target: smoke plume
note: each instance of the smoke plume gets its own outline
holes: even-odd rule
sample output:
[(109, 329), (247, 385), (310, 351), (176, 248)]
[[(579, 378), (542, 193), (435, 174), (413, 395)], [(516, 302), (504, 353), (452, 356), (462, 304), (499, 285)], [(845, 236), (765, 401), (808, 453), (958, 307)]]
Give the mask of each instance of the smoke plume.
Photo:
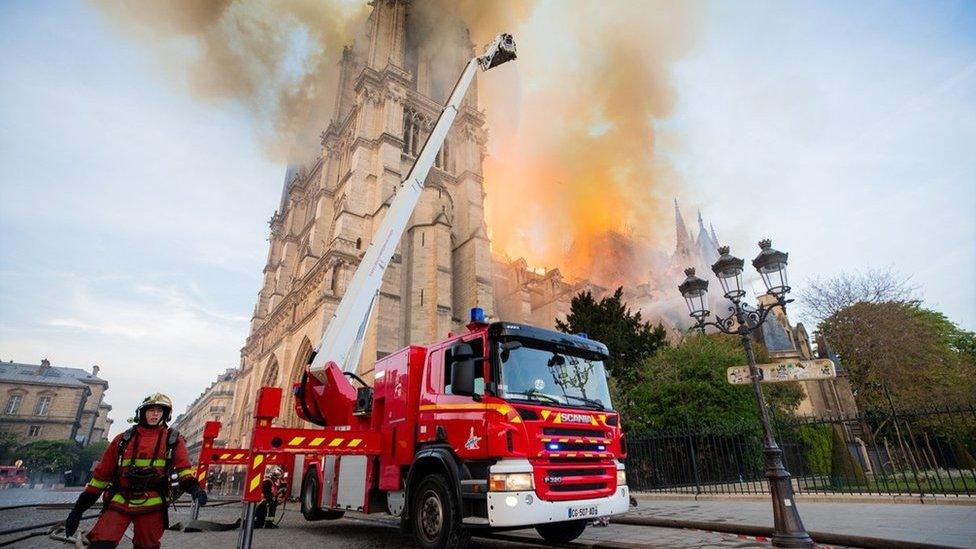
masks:
[[(575, 277), (605, 271), (604, 284), (633, 284), (646, 276), (648, 248), (661, 248), (673, 233), (670, 200), (679, 182), (667, 161), (658, 154), (656, 125), (671, 115), (676, 99), (670, 80), (670, 67), (691, 48), (696, 12), (686, 3), (604, 2), (579, 2), (543, 4), (518, 35), (519, 61), (502, 69), (518, 72), (520, 87), (507, 93), (494, 88), (502, 81), (495, 74), (483, 77), (482, 103), (488, 111), (493, 141), (485, 166), (488, 201), (488, 221), (495, 249), (514, 257), (525, 257), (538, 266), (558, 266)], [(607, 255), (603, 251), (620, 250), (621, 235), (632, 241), (628, 253)], [(614, 265), (608, 273), (608, 260), (630, 257), (634, 262)]]
[[(672, 64), (691, 49), (698, 9), (689, 3), (559, 1), (542, 3), (468, 0), (414, 0), (410, 8), (410, 28), (430, 35), (407, 46), (428, 48), (436, 56), (446, 41), (468, 40), (452, 22), (464, 21), (478, 50), (500, 31), (515, 35), (520, 59), (479, 77), (479, 105), (487, 111), (490, 134), (485, 170), (488, 226), (496, 253), (525, 258), (534, 266), (559, 266), (570, 275), (585, 276), (599, 266), (609, 282), (630, 283), (641, 274), (647, 249), (658, 247), (671, 235), (670, 199), (679, 181), (659, 151), (656, 125), (670, 116), (676, 100), (669, 77)], [(156, 2), (95, 0), (101, 11), (124, 31), (151, 48), (174, 77), (202, 100), (238, 102), (254, 115), (270, 153), (282, 161), (307, 160), (318, 150), (318, 135), (332, 118), (337, 84), (337, 62), (346, 44), (365, 45), (365, 22), (370, 9), (366, 2), (335, 0), (171, 0)], [(626, 253), (613, 254), (613, 260), (629, 263), (608, 271), (601, 251), (610, 243)], [(458, 60), (444, 60), (445, 69), (456, 73)]]

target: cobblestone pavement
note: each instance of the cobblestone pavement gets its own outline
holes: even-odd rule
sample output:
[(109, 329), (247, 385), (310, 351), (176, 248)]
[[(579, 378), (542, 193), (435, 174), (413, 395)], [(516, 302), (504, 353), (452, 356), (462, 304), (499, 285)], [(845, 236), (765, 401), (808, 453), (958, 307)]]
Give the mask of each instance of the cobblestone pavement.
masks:
[[(336, 521), (308, 522), (301, 517), (294, 503), (287, 505), (279, 530), (255, 530), (254, 548), (277, 547), (341, 546), (345, 549), (381, 547), (394, 548), (415, 547), (410, 537), (400, 534), (395, 520), (386, 517), (349, 514), (347, 518)], [(766, 544), (733, 536), (701, 531), (621, 525), (612, 525), (604, 528), (590, 527), (572, 547), (655, 547), (668, 548), (691, 547), (770, 547)], [(238, 531), (197, 533), (186, 533), (171, 531), (164, 536), (163, 547), (211, 549), (236, 546)], [(42, 509), (22, 508), (0, 511), (0, 531), (47, 522), (63, 520), (68, 509)], [(0, 507), (30, 503), (70, 503), (77, 497), (78, 491), (23, 490), (18, 492), (0, 491)], [(491, 547), (537, 547), (543, 542), (533, 529), (503, 533), (499, 538), (476, 537), (470, 546), (476, 549)], [(208, 506), (201, 510), (200, 519), (226, 523), (233, 522), (240, 514), (240, 504), (235, 503), (222, 506)], [(41, 535), (17, 543), (12, 547), (25, 548), (68, 547)], [(171, 513), (171, 522), (189, 521), (188, 509), (182, 507)], [(25, 534), (0, 535), (0, 543), (7, 542)], [(82, 529), (91, 528), (93, 519), (82, 522)], [(131, 541), (125, 540), (120, 547), (131, 548)]]
[[(806, 503), (800, 508), (809, 529), (932, 542), (963, 547), (976, 546), (975, 507), (928, 505), (823, 504)], [(275, 547), (340, 546), (346, 549), (374, 547), (414, 547), (410, 537), (401, 535), (394, 520), (378, 515), (368, 517), (352, 513), (338, 521), (307, 522), (300, 516), (295, 503), (287, 506), (280, 530), (256, 530), (254, 548)], [(590, 527), (572, 547), (649, 547), (672, 548), (695, 547), (770, 547), (767, 542), (725, 534), (695, 530), (644, 527), (628, 525), (612, 525), (604, 528)], [(770, 524), (769, 504), (758, 502), (705, 502), (642, 500), (634, 515), (761, 525)], [(238, 532), (183, 533), (170, 531), (164, 538), (163, 547), (207, 548), (235, 547)], [(29, 525), (63, 520), (68, 509), (26, 509), (0, 510), (0, 531)], [(28, 503), (66, 503), (74, 501), (78, 491), (0, 491), (0, 507)], [(503, 533), (497, 538), (475, 538), (472, 547), (534, 547), (542, 542), (533, 529)], [(201, 510), (201, 519), (229, 523), (240, 516), (240, 506), (237, 502), (222, 506), (208, 506)], [(13, 547), (36, 548), (66, 547), (44, 537), (36, 537), (18, 543)], [(188, 509), (181, 508), (171, 512), (171, 522), (188, 521)], [(0, 543), (14, 539), (22, 534), (0, 536)], [(82, 528), (90, 528), (94, 520), (84, 522)], [(123, 542), (122, 548), (131, 547), (131, 542)]]
[[(807, 530), (867, 536), (888, 539), (931, 543), (959, 547), (976, 547), (976, 505), (904, 504), (880, 503), (845, 503), (797, 502), (801, 517)], [(641, 499), (638, 494), (639, 505), (632, 513), (639, 516), (707, 521), (772, 527), (771, 502), (745, 501), (702, 501)]]

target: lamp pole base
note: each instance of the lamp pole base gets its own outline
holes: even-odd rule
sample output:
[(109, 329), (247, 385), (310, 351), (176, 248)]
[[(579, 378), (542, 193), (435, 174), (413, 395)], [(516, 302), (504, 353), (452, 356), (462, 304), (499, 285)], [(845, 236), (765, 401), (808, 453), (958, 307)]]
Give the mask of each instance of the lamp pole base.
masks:
[(806, 531), (798, 512), (794, 496), (790, 474), (783, 465), (782, 458), (782, 450), (776, 445), (764, 447), (764, 453), (766, 464), (766, 475), (769, 485), (773, 504), (774, 522), (774, 531), (771, 541), (773, 546), (777, 547), (800, 548), (812, 548), (815, 544)]

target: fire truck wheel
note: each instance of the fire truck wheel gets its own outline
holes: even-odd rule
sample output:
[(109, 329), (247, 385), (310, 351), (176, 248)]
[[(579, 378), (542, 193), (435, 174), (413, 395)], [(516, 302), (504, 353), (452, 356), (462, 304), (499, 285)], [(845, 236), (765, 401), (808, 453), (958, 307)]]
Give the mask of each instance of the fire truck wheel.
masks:
[(306, 473), (302, 483), (301, 506), (301, 511), (305, 519), (309, 521), (328, 520), (335, 520), (343, 517), (345, 511), (326, 510), (318, 507), (319, 495), (318, 477), (314, 469), (309, 469)]
[(551, 543), (568, 543), (577, 538), (583, 533), (587, 525), (587, 521), (581, 520), (582, 521), (564, 522), (541, 525), (535, 528), (542, 538)]
[(471, 534), (463, 529), (460, 506), (451, 490), (447, 477), (442, 474), (431, 474), (424, 478), (412, 491), (410, 517), (413, 535), (419, 546), (425, 549), (461, 548), (466, 546)]

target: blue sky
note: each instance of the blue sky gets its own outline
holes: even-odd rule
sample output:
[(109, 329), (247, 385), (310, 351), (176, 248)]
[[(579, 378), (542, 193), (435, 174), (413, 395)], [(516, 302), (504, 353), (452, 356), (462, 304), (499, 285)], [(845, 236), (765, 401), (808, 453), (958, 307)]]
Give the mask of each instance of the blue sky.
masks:
[[(168, 79), (147, 53), (107, 24), (89, 5), (75, 2), (51, 4), (14, 1), (0, 6), (0, 359), (35, 363), (46, 355), (56, 364), (86, 367), (98, 363), (112, 387), (108, 394), (117, 428), (144, 393), (160, 390), (172, 394), (180, 411), (223, 369), (237, 365), (266, 256), (267, 221), (277, 204), (284, 167), (263, 154), (251, 116), (233, 103), (200, 103)], [(789, 251), (798, 291), (807, 277), (882, 266), (912, 275), (928, 303), (971, 330), (976, 324), (976, 3), (855, 3), (722, 2), (705, 4), (697, 46), (671, 72), (678, 99), (675, 117), (660, 123), (666, 153), (684, 180), (682, 199), (688, 210), (697, 206), (740, 255), (752, 257), (758, 238), (772, 236), (777, 247)]]

